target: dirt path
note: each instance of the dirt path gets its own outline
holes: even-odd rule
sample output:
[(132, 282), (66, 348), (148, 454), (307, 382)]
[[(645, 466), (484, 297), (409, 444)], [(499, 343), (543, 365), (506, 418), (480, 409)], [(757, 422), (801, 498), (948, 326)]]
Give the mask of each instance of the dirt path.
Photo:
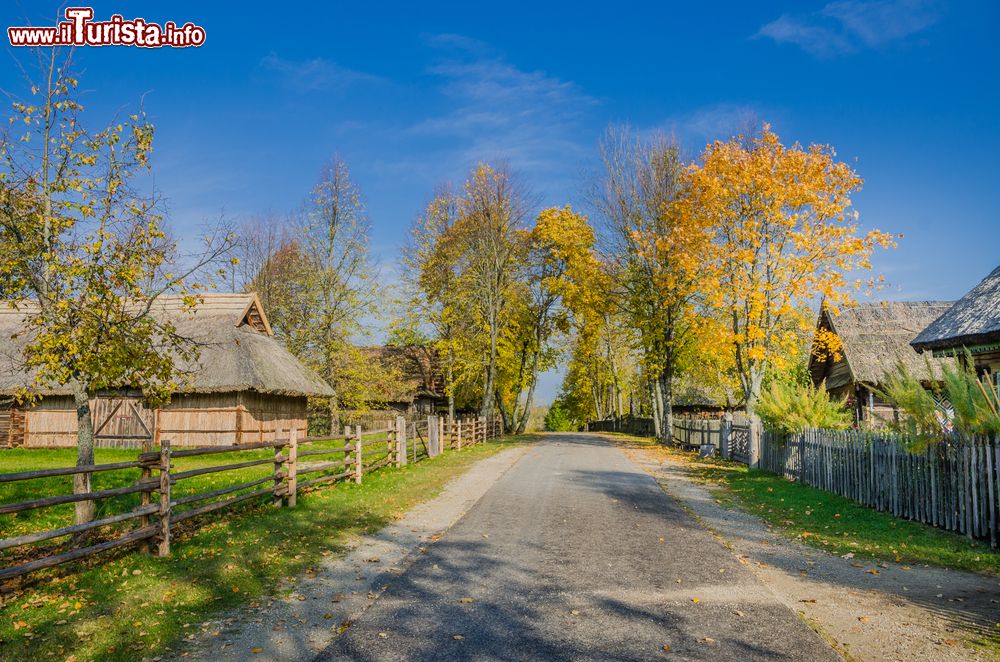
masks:
[(987, 652), (969, 643), (978, 637), (998, 636), (1000, 619), (1000, 579), (940, 568), (882, 563), (840, 557), (787, 539), (754, 516), (720, 504), (716, 490), (693, 479), (681, 461), (633, 448), (627, 453), (656, 478), (666, 492), (680, 501), (784, 603), (798, 612), (846, 658), (857, 660), (993, 660)]

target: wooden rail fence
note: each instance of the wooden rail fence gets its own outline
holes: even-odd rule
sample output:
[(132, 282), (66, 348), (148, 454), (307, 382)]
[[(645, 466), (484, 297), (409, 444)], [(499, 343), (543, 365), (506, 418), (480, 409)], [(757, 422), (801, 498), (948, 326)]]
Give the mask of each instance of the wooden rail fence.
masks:
[[(14, 565), (0, 568), (0, 583), (40, 570), (84, 558), (116, 548), (139, 543), (141, 550), (168, 557), (171, 550), (171, 531), (186, 520), (254, 499), (271, 499), (276, 507), (295, 507), (299, 492), (345, 479), (361, 484), (364, 473), (385, 467), (398, 467), (440, 454), (446, 448), (459, 450), (499, 437), (503, 433), (499, 419), (471, 418), (445, 422), (443, 417), (429, 416), (426, 421), (407, 422), (402, 416), (378, 429), (364, 430), (360, 425), (346, 427), (342, 436), (297, 438), (296, 430), (290, 430), (286, 438), (268, 442), (247, 443), (224, 447), (172, 449), (168, 439), (161, 439), (160, 450), (139, 453), (136, 460), (131, 461), (0, 474), (0, 485), (60, 476), (138, 469), (140, 478), (125, 486), (82, 493), (60, 494), (14, 503), (0, 504), (0, 516), (13, 516), (30, 510), (85, 501), (96, 501), (138, 493), (140, 503), (129, 511), (78, 524), (25, 534), (0, 540), (0, 551), (26, 548)], [(268, 466), (272, 469), (261, 476), (213, 490), (178, 496), (174, 486), (198, 476)], [(177, 471), (172, 463), (175, 459), (216, 455), (225, 453), (243, 455), (247, 459)], [(72, 535), (65, 551), (37, 548), (38, 554), (29, 546)], [(80, 535), (110, 526), (116, 527), (100, 540), (76, 545)], [(133, 529), (120, 526), (137, 520)], [(263, 457), (261, 452), (270, 449), (274, 452)]]

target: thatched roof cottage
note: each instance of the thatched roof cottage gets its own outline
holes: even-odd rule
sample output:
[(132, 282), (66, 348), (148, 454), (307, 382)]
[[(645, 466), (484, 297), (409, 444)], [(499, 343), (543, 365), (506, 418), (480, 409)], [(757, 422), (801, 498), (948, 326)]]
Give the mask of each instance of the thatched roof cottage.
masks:
[[(273, 439), (276, 431), (294, 428), (302, 435), (306, 434), (307, 398), (333, 395), (328, 385), (287, 351), (274, 335), (260, 302), (255, 294), (206, 294), (193, 312), (184, 311), (180, 297), (160, 297), (151, 313), (172, 320), (179, 334), (197, 343), (201, 349), (196, 362), (178, 367), (188, 377), (168, 405), (154, 410), (147, 407), (138, 393), (127, 390), (99, 394), (91, 403), (96, 445), (119, 447), (155, 446), (160, 438), (169, 438), (173, 445), (188, 446), (228, 445)], [(0, 446), (59, 447), (75, 445), (76, 415), (68, 389), (57, 387), (42, 390), (40, 402), (25, 410), (9, 399), (23, 388), (31, 388), (35, 378), (18, 366), (25, 338), (13, 338), (23, 327), (25, 316), (33, 313), (30, 305), (19, 304), (19, 311), (0, 301)]]
[(996, 385), (1000, 388), (1000, 266), (963, 297), (926, 327), (910, 344), (919, 352), (931, 351), (935, 357), (956, 356), (963, 360), (965, 349), (971, 353), (976, 369), (980, 374), (989, 373)]
[(835, 332), (843, 346), (838, 357), (818, 356), (815, 347), (810, 358), (809, 369), (815, 386), (823, 383), (832, 396), (848, 399), (852, 406), (857, 424), (866, 421), (873, 424), (894, 418), (894, 407), (880, 398), (876, 390), (888, 373), (894, 372), (900, 362), (930, 388), (940, 379), (940, 364), (947, 359), (935, 358), (927, 361), (910, 347), (910, 343), (927, 325), (949, 309), (953, 302), (929, 301), (911, 302), (881, 302), (861, 304), (841, 310), (839, 315), (832, 315), (825, 307), (819, 315), (817, 329)]

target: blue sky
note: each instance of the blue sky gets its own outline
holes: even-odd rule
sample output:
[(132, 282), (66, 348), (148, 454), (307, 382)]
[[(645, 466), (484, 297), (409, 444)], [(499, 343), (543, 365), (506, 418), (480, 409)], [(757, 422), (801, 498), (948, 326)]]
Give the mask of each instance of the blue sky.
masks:
[[(866, 179), (854, 202), (865, 226), (904, 234), (897, 251), (877, 256), (875, 267), (887, 277), (886, 299), (946, 299), (959, 297), (998, 264), (1000, 143), (997, 29), (1000, 7), (996, 2), (945, 3), (916, 0), (841, 0), (836, 2), (630, 3), (374, 3), (268, 4), (96, 2), (97, 20), (118, 13), (159, 23), (192, 21), (207, 29), (207, 44), (193, 49), (90, 48), (77, 51), (87, 109), (98, 122), (143, 100), (157, 127), (154, 183), (168, 203), (173, 228), (188, 235), (221, 214), (234, 218), (289, 211), (304, 199), (324, 161), (336, 152), (346, 160), (363, 191), (373, 229), (373, 251), (389, 272), (407, 228), (439, 182), (459, 182), (476, 160), (505, 159), (530, 183), (544, 205), (583, 204), (582, 175), (594, 167), (597, 139), (610, 122), (627, 122), (639, 129), (673, 131), (692, 155), (751, 116), (770, 122), (786, 142), (827, 142)], [(0, 12), (3, 25), (52, 24), (60, 4), (10, 1)], [(11, 92), (24, 89), (10, 48), (0, 60), (0, 87)], [(541, 391), (550, 398), (559, 380), (550, 374)]]

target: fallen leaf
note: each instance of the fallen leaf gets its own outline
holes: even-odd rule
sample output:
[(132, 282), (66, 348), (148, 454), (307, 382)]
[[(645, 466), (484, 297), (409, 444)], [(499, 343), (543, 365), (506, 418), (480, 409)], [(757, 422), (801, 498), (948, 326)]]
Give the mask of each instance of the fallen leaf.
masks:
[(464, 604), (468, 604), (474, 602), (474, 599), (470, 597), (463, 597), (458, 600), (459, 603)]
[(672, 648), (670, 645), (666, 645), (666, 644), (662, 646), (662, 650), (665, 652), (669, 652), (673, 649)]
[(810, 598), (806, 599), (802, 599), (798, 601), (800, 602), (807, 603), (815, 603), (818, 601), (814, 598)]
[(460, 634), (453, 634), (452, 637), (453, 640), (463, 640), (464, 638), (464, 636)]
[(333, 618), (333, 614), (328, 612), (324, 614), (323, 618), (328, 620)]
[(856, 618), (858, 619), (857, 620), (862, 623), (868, 623), (870, 619), (866, 616), (860, 616)]
[(945, 644), (951, 646), (957, 645), (960, 642), (956, 639), (944, 639), (943, 642)]
[(256, 654), (263, 652), (264, 649), (261, 647), (254, 647), (252, 648), (251, 649), (251, 653)]

